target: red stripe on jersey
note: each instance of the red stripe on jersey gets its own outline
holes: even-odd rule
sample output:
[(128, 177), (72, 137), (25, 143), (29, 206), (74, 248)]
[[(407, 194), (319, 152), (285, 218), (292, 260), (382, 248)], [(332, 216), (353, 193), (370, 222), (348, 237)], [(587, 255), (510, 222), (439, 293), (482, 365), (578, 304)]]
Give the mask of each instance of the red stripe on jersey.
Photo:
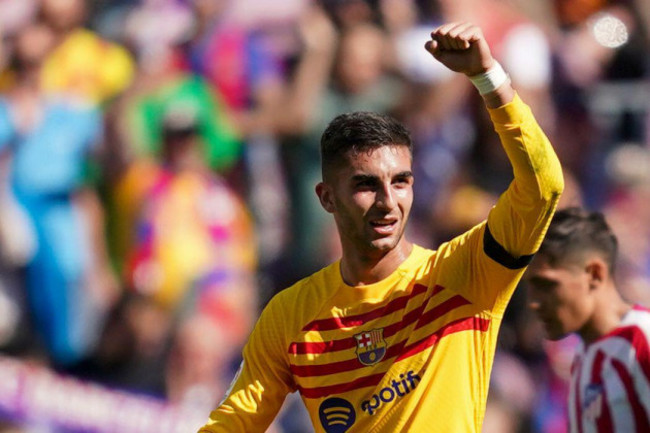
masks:
[[(293, 342), (289, 347), (288, 352), (293, 355), (306, 354), (315, 354), (345, 350), (350, 348), (357, 347), (354, 338), (348, 338), (326, 342)], [(403, 316), (402, 320), (384, 328), (383, 337), (387, 338), (395, 334), (409, 325), (415, 322), (420, 316), (426, 306), (422, 305)]]
[(612, 365), (617, 372), (623, 384), (626, 391), (627, 397), (633, 412), (636, 427), (635, 431), (638, 433), (650, 432), (650, 422), (648, 418), (648, 415), (642, 405), (634, 388), (632, 376), (622, 362), (614, 358), (612, 361)]
[(328, 352), (333, 352), (348, 349), (356, 346), (355, 339), (349, 338), (340, 340), (336, 340), (325, 342), (294, 342), (289, 345), (288, 353), (293, 355), (306, 354), (316, 354)]
[(577, 429), (578, 433), (583, 433), (582, 422), (582, 404), (580, 390), (580, 383), (581, 371), (584, 366), (581, 360), (575, 363), (572, 369), (574, 384), (573, 390), (575, 398), (574, 403), (574, 407), (576, 414), (576, 419)]
[(460, 295), (456, 295), (440, 304), (423, 314), (418, 321), (415, 329), (418, 329), (432, 322), (436, 319), (449, 312), (461, 306), (471, 303)]
[(419, 353), (435, 344), (439, 340), (445, 336), (454, 333), (469, 330), (477, 330), (483, 332), (487, 331), (491, 320), (475, 317), (469, 317), (454, 321), (444, 326), (434, 333), (427, 337), (406, 347), (402, 354), (396, 359), (399, 361)]
[[(434, 334), (424, 339), (410, 345), (407, 349), (408, 353), (402, 353), (407, 340), (404, 340), (388, 348), (383, 360), (387, 360), (399, 355), (399, 360), (409, 357), (429, 347), (441, 338), (452, 333), (468, 330), (475, 330), (486, 331), (489, 324), (489, 320), (470, 317), (453, 322), (440, 329)], [(300, 377), (306, 377), (321, 376), (348, 371), (365, 367), (356, 357), (352, 359), (319, 365), (297, 365), (291, 364), (290, 369), (293, 374)]]
[[(385, 327), (383, 334), (384, 338), (388, 338), (418, 320), (415, 330), (431, 322), (442, 315), (451, 311), (456, 308), (470, 303), (458, 295), (451, 298), (422, 315), (422, 313), (426, 305), (422, 305), (403, 316), (402, 320)], [(340, 351), (356, 347), (356, 342), (351, 338), (340, 339), (327, 342), (292, 342), (288, 349), (288, 353), (293, 355), (306, 354), (315, 354)]]
[[(321, 376), (359, 369), (365, 367), (356, 357), (355, 358), (326, 364), (316, 365), (297, 365), (291, 364), (290, 369), (293, 374), (300, 377), (306, 377)], [(382, 361), (392, 358), (400, 354), (406, 343), (406, 339), (395, 345), (388, 347)]]
[(441, 285), (437, 285), (433, 288), (431, 296), (433, 296), (439, 293), (443, 290), (444, 290), (444, 287), (440, 286)]
[(578, 358), (574, 358), (574, 359), (571, 364), (570, 370), (570, 374), (573, 375), (574, 375), (579, 365)]
[(386, 373), (379, 373), (373, 375), (362, 377), (346, 383), (312, 388), (305, 388), (298, 385), (298, 389), (303, 397), (308, 398), (322, 398), (334, 394), (338, 394), (365, 387), (374, 386), (378, 384)]
[(591, 383), (602, 385), (602, 390), (600, 406), (600, 414), (597, 418), (596, 423), (597, 431), (600, 433), (609, 433), (613, 432), (613, 426), (607, 398), (607, 393), (603, 384), (602, 375), (603, 366), (605, 358), (605, 355), (603, 351), (598, 351), (595, 356), (591, 373)]
[(641, 329), (636, 326), (626, 326), (615, 329), (612, 333), (606, 335), (608, 338), (612, 336), (618, 336), (627, 340), (635, 350), (636, 360), (644, 374), (646, 378), (650, 381), (650, 349), (647, 338)]
[[(427, 288), (425, 285), (415, 284), (412, 291), (409, 295), (396, 298), (383, 306), (365, 313), (346, 317), (337, 317), (315, 320), (309, 323), (302, 328), (303, 332), (314, 331), (322, 331), (354, 327), (362, 325), (366, 322), (389, 314), (404, 308), (411, 299), (420, 294), (426, 292)], [(432, 295), (436, 293), (434, 287), (434, 292)]]

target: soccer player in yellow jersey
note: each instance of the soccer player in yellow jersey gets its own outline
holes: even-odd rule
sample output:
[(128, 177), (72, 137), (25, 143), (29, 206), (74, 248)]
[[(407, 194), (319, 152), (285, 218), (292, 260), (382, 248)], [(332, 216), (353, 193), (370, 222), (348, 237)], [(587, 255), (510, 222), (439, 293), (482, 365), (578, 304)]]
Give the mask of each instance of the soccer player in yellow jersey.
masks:
[(316, 432), (337, 433), (421, 432), (480, 433), (498, 330), (508, 302), (529, 261), (538, 248), (563, 189), (561, 167), (553, 149), (528, 108), (517, 96), (501, 66), (494, 60), (480, 29), (469, 23), (449, 23), (436, 29), (425, 47), (443, 65), (470, 78), (483, 97), (496, 130), (513, 167), (514, 180), (483, 223), (432, 251), (413, 244), (403, 236), (413, 200), (412, 147), (408, 132), (394, 119), (370, 113), (351, 113), (335, 117), (323, 134), (321, 142), (323, 180), (315, 188), (323, 208), (334, 216), (344, 252), (340, 260), (276, 295), (265, 308), (243, 352), (243, 363), (226, 397), (210, 416), (201, 433), (236, 432), (264, 432), (274, 418), (288, 393), (298, 390), (309, 413)]

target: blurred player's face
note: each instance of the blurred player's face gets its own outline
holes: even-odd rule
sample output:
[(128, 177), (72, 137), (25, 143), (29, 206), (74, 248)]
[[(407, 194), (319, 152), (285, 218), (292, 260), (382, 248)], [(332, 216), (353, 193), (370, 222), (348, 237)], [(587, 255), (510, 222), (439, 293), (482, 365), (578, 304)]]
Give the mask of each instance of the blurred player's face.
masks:
[(341, 85), (348, 93), (359, 93), (365, 91), (381, 77), (383, 71), (384, 47), (384, 40), (380, 30), (371, 26), (359, 26), (345, 35), (341, 43), (337, 67), (337, 75)]
[(69, 30), (79, 25), (83, 22), (86, 9), (86, 0), (42, 0), (42, 13), (46, 22), (57, 30), (61, 31), (65, 30)]
[(585, 267), (578, 264), (570, 264), (565, 267), (551, 267), (543, 257), (538, 257), (531, 264), (526, 273), (526, 280), (528, 284), (528, 295), (529, 307), (534, 310), (543, 324), (549, 339), (558, 340), (571, 333), (575, 332), (579, 333), (590, 321), (594, 307), (594, 299), (590, 285), (590, 274)]
[(54, 43), (54, 34), (47, 26), (39, 24), (34, 24), (22, 29), (17, 35), (15, 45), (15, 56), (21, 68), (32, 67), (38, 67), (48, 55)]
[(364, 255), (382, 254), (402, 245), (404, 231), (413, 201), (413, 182), (411, 153), (405, 145), (379, 147), (371, 151), (357, 154), (349, 153), (342, 164), (332, 170), (325, 183), (318, 184), (317, 193), (325, 209), (334, 215), (341, 238), (344, 252), (350, 248)]

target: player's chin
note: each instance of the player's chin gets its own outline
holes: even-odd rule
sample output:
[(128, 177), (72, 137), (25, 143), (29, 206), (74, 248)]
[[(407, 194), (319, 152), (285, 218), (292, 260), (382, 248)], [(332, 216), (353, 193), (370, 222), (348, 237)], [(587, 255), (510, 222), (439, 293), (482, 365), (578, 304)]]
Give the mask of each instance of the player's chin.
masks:
[(371, 244), (374, 249), (382, 251), (387, 251), (391, 250), (395, 248), (398, 242), (398, 238), (394, 236), (388, 236), (380, 238), (372, 240)]

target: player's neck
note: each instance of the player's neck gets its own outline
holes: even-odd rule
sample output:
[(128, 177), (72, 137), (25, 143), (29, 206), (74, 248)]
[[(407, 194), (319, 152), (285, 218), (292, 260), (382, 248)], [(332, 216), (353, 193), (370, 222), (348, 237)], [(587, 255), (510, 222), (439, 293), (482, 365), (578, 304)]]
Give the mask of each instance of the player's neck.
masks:
[(391, 275), (409, 256), (413, 248), (413, 244), (405, 240), (399, 243), (399, 245), (385, 253), (381, 254), (366, 254), (358, 252), (344, 252), (341, 262), (341, 276), (346, 284), (353, 286), (358, 286), (372, 284), (380, 281)]
[(590, 344), (601, 337), (608, 334), (620, 325), (623, 318), (630, 310), (632, 306), (623, 300), (618, 293), (616, 289), (613, 287), (597, 300), (592, 318), (586, 326), (580, 331), (580, 335), (586, 345)]

